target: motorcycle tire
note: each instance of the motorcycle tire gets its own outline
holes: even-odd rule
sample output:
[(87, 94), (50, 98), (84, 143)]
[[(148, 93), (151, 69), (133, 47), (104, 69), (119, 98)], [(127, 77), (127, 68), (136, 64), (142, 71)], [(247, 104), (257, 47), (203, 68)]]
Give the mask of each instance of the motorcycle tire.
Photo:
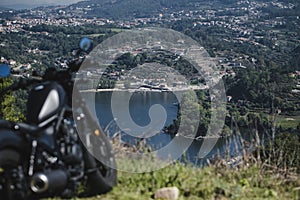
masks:
[[(106, 156), (105, 154), (105, 159), (109, 159), (112, 163), (112, 165), (108, 166), (104, 164), (100, 161), (90, 154), (88, 150), (84, 148), (83, 155), (84, 160), (85, 164), (85, 168), (87, 173), (86, 195), (84, 196), (93, 196), (106, 193), (110, 191), (116, 185), (117, 181), (117, 173), (114, 156), (112, 152), (112, 148), (110, 143), (106, 138), (102, 138), (102, 141), (104, 141), (105, 145), (104, 145), (107, 152)], [(93, 152), (97, 151), (94, 148)], [(113, 166), (115, 167), (110, 167)]]
[(110, 141), (103, 133), (98, 135), (90, 135), (90, 145), (88, 148), (84, 148), (83, 152), (83, 156), (85, 164), (85, 170), (87, 173), (87, 182), (86, 186), (87, 192), (89, 196), (93, 196), (106, 193), (110, 191), (117, 183), (117, 171), (115, 158)]
[(10, 149), (3, 149), (5, 150), (0, 150), (0, 166), (3, 167), (15, 167), (19, 164), (20, 160), (20, 155), (17, 151)]
[(5, 149), (0, 151), (0, 160), (1, 174), (0, 179), (2, 187), (0, 193), (1, 198), (8, 200), (20, 199), (22, 197), (18, 196), (18, 192), (15, 191), (12, 186), (13, 184), (13, 178), (11, 175), (11, 171), (16, 168), (20, 162), (20, 155), (17, 151), (10, 149)]

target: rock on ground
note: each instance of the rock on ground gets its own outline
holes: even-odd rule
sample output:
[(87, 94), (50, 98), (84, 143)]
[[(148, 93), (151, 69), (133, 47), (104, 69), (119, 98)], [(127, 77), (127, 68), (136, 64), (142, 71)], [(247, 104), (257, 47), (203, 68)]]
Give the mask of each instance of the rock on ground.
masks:
[(165, 187), (167, 188), (162, 188), (157, 190), (154, 195), (154, 198), (157, 199), (171, 200), (175, 200), (178, 199), (179, 195), (179, 189), (176, 187)]

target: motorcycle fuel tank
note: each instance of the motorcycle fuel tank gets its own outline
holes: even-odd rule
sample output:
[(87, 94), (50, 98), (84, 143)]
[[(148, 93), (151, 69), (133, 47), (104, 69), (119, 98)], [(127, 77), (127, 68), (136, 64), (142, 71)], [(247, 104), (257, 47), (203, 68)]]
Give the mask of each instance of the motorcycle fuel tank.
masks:
[(59, 111), (61, 110), (63, 106), (66, 101), (66, 94), (62, 86), (55, 82), (45, 82), (35, 86), (30, 92), (27, 105), (27, 119), (28, 123), (37, 125), (41, 127), (47, 124), (58, 116)]

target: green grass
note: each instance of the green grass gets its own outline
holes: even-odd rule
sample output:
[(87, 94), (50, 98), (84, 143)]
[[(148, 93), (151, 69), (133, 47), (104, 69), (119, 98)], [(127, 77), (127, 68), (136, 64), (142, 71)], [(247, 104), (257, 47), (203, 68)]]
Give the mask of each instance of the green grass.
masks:
[(105, 36), (105, 34), (103, 33), (99, 33), (101, 34), (91, 34), (87, 36), (89, 37), (94, 37)]
[(231, 169), (221, 165), (199, 168), (184, 165), (179, 163), (175, 163), (163, 169), (149, 173), (137, 174), (119, 172), (118, 176), (118, 184), (111, 192), (107, 194), (85, 199), (90, 200), (102, 199), (107, 200), (116, 199), (120, 200), (141, 199), (152, 199), (155, 191), (160, 188), (164, 187), (175, 186), (179, 188), (180, 192), (180, 199), (234, 199), (238, 200), (243, 199), (249, 200), (256, 199), (300, 199), (300, 175), (292, 175), (283, 172), (271, 170), (255, 165), (250, 165), (250, 167), (243, 167), (239, 169)]
[[(162, 169), (146, 173), (131, 173), (118, 171), (118, 183), (109, 194), (100, 195), (95, 197), (82, 199), (80, 200), (95, 200), (99, 199), (108, 200), (144, 200), (152, 199), (156, 190), (165, 187), (171, 187), (176, 186), (180, 192), (179, 200), (207, 199), (230, 200), (274, 199), (283, 200), (300, 200), (300, 173), (296, 173), (298, 164), (296, 167), (289, 162), (288, 155), (293, 153), (289, 153), (285, 147), (280, 148), (276, 147), (275, 152), (281, 153), (275, 161), (280, 161), (279, 165), (267, 159), (261, 162), (263, 155), (263, 151), (246, 156), (242, 164), (235, 168), (230, 168), (222, 159), (211, 166), (201, 167), (196, 167), (190, 164), (185, 164), (178, 162), (173, 163)], [(124, 148), (115, 141), (114, 146), (115, 152), (120, 152), (116, 155), (117, 163), (120, 169), (134, 171), (141, 168), (145, 171), (152, 169), (162, 162), (157, 163), (159, 160), (149, 156), (144, 156), (148, 151), (144, 151), (143, 157), (138, 160), (126, 154), (128, 152), (140, 152), (139, 147)], [(286, 120), (286, 116), (280, 116), (282, 121)], [(287, 146), (291, 147), (293, 143), (288, 143), (284, 142)], [(293, 146), (292, 152), (299, 153)], [(281, 158), (280, 156), (284, 156), (287, 160)], [(145, 148), (142, 143), (140, 148)], [(300, 117), (295, 120), (300, 120)], [(284, 137), (289, 140), (294, 140)], [(286, 150), (286, 154), (281, 154), (285, 152)]]
[(111, 28), (109, 29), (113, 32), (119, 33), (125, 30), (122, 29), (120, 28)]
[[(113, 31), (111, 32), (119, 33), (125, 30), (121, 29), (122, 28), (109, 28), (109, 30)], [(104, 36), (107, 34), (101, 33), (97, 34), (90, 34), (86, 36), (93, 38), (94, 37)]]
[(276, 117), (276, 125), (277, 127), (280, 126), (285, 129), (292, 128), (297, 128), (297, 127), (300, 122), (300, 116), (290, 116), (280, 115)]

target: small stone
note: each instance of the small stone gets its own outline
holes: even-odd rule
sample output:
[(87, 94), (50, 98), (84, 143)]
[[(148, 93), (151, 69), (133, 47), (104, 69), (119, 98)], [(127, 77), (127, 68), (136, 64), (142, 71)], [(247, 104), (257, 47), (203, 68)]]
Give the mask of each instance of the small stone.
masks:
[(154, 198), (157, 199), (171, 200), (175, 200), (178, 199), (179, 195), (179, 189), (176, 187), (165, 187), (167, 188), (162, 188), (157, 190), (154, 195)]

